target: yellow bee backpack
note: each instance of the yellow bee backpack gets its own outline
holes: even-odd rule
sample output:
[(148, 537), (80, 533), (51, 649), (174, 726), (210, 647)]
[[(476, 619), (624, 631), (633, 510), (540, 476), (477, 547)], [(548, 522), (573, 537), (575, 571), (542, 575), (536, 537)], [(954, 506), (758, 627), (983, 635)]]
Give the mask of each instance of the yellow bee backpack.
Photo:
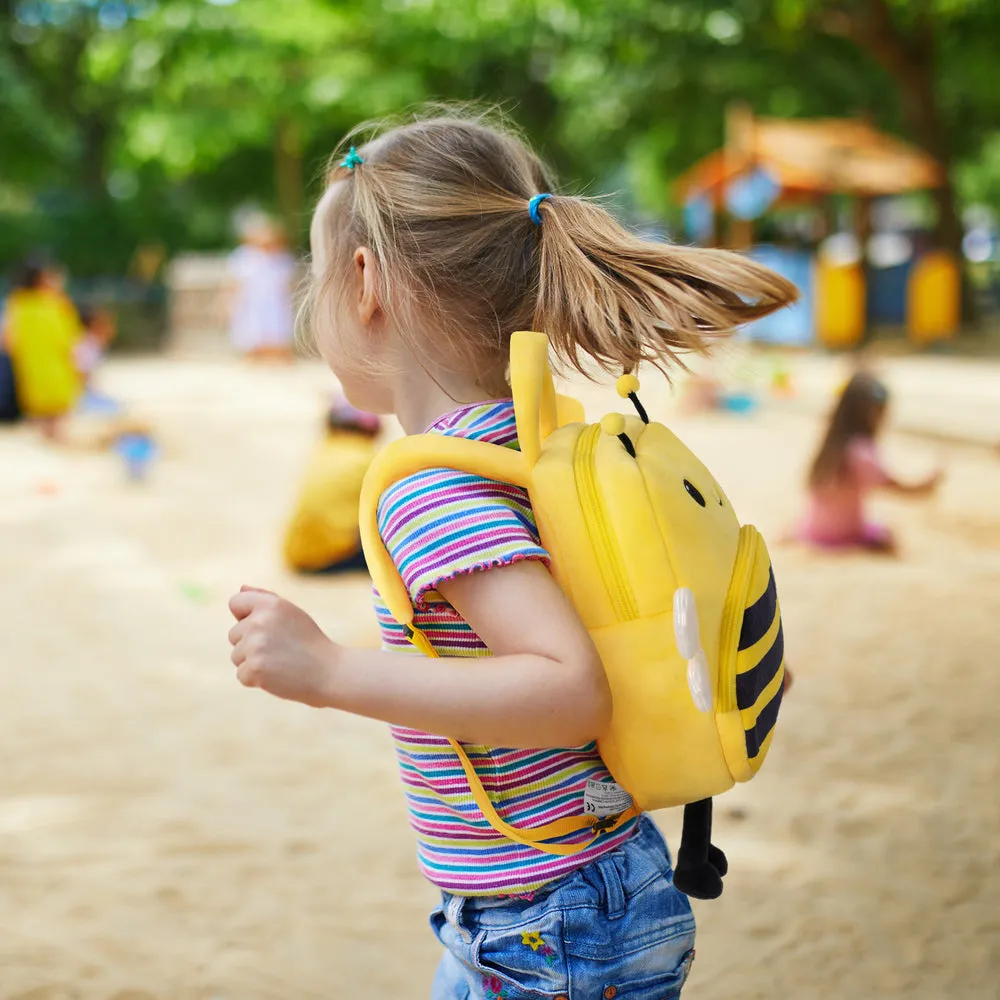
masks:
[(639, 415), (608, 414), (597, 424), (585, 424), (579, 403), (555, 393), (548, 363), (548, 339), (541, 333), (519, 332), (511, 339), (511, 379), (520, 451), (478, 441), (432, 434), (406, 437), (385, 448), (370, 468), (361, 497), (361, 529), (368, 566), (383, 600), (412, 641), (427, 656), (437, 653), (414, 625), (412, 601), (379, 536), (376, 511), (379, 497), (390, 484), (424, 469), (444, 466), (527, 489), (543, 546), (549, 552), (553, 576), (571, 600), (600, 653), (613, 696), (612, 722), (598, 740), (599, 750), (616, 783), (588, 798), (582, 816), (533, 828), (513, 828), (497, 814), (461, 745), (452, 741), (479, 807), (494, 828), (511, 839), (550, 853), (570, 854), (588, 845), (547, 844), (548, 839), (589, 825), (597, 838), (640, 810), (685, 805), (684, 825), (674, 883), (687, 894), (708, 899), (720, 895), (727, 866), (724, 854), (711, 844), (711, 798), (758, 773), (771, 745), (784, 682), (783, 635), (773, 573), (764, 540), (752, 525), (741, 526), (725, 494), (702, 463), (662, 424), (650, 422), (637, 397), (638, 381), (629, 374), (618, 380), (619, 395), (630, 399)]

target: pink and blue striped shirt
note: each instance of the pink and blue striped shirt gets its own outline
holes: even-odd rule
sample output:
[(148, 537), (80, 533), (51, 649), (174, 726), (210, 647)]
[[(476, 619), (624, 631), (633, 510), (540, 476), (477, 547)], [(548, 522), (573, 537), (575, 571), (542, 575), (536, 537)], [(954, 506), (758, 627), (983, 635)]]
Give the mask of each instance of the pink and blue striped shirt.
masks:
[[(439, 583), (460, 574), (486, 570), (526, 559), (549, 562), (541, 543), (525, 490), (447, 469), (433, 469), (410, 476), (389, 488), (380, 499), (378, 514), (380, 533), (407, 587), (415, 609), (414, 621), (442, 656), (481, 657), (491, 655), (483, 642), (435, 589)], [(460, 763), (444, 737), (401, 727), (391, 727), (412, 825), (417, 837), (420, 869), (431, 882), (454, 895), (525, 894), (586, 864), (625, 841), (634, 830), (634, 819), (580, 852), (563, 858), (512, 842), (492, 829), (474, 802)], [(535, 826), (582, 813), (587, 779), (611, 781), (594, 741), (582, 746), (556, 749), (518, 749), (468, 744), (464, 746), (501, 818), (516, 826)], [(513, 405), (509, 399), (461, 407), (434, 423), (428, 431), (465, 437), (517, 448)], [(385, 649), (415, 652), (376, 592), (375, 605)], [(589, 828), (555, 842), (580, 843), (592, 837)]]

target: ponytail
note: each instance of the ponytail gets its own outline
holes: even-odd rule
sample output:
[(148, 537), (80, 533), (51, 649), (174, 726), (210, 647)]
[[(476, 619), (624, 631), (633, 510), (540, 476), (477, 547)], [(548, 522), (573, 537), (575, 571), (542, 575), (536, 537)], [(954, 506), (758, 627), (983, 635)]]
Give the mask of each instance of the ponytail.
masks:
[(576, 197), (550, 197), (536, 207), (540, 218), (540, 271), (534, 327), (547, 333), (558, 355), (583, 373), (587, 356), (610, 373), (630, 372), (646, 361), (664, 370), (684, 363), (679, 355), (688, 352), (704, 353), (715, 339), (731, 334), (737, 327), (792, 303), (799, 297), (794, 284), (771, 270), (734, 252), (675, 246), (634, 236), (596, 202)]

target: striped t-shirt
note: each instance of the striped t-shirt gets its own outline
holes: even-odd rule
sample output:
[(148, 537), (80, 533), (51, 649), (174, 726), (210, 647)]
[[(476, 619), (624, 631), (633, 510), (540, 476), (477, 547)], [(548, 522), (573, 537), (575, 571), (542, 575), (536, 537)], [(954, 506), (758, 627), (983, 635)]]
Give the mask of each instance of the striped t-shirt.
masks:
[[(377, 512), (381, 535), (410, 593), (415, 611), (414, 621), (442, 656), (480, 657), (491, 655), (483, 642), (434, 588), (443, 580), (531, 558), (547, 564), (548, 555), (541, 545), (525, 490), (447, 469), (433, 469), (402, 479), (382, 495)], [(563, 858), (512, 842), (492, 829), (474, 802), (458, 758), (443, 737), (401, 727), (391, 727), (412, 823), (418, 842), (418, 860), (422, 871), (432, 883), (451, 893), (467, 895), (516, 894), (530, 892), (620, 845), (634, 830), (632, 819), (582, 852)], [(582, 746), (554, 749), (522, 749), (466, 744), (465, 748), (501, 818), (516, 826), (537, 826), (560, 818), (581, 816), (587, 779), (612, 780), (593, 741)], [(517, 448), (515, 420), (511, 400), (466, 405), (435, 422), (428, 430)], [(375, 605), (385, 649), (415, 652), (376, 592)], [(593, 836), (587, 828), (553, 842), (577, 844)]]

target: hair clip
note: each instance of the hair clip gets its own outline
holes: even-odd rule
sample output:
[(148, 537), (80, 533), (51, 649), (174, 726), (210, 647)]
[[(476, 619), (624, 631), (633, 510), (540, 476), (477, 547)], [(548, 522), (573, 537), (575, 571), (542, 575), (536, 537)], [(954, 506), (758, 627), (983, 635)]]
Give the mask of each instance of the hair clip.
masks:
[(357, 153), (355, 147), (351, 146), (345, 158), (340, 162), (339, 166), (345, 168), (352, 170), (365, 162), (363, 157)]

